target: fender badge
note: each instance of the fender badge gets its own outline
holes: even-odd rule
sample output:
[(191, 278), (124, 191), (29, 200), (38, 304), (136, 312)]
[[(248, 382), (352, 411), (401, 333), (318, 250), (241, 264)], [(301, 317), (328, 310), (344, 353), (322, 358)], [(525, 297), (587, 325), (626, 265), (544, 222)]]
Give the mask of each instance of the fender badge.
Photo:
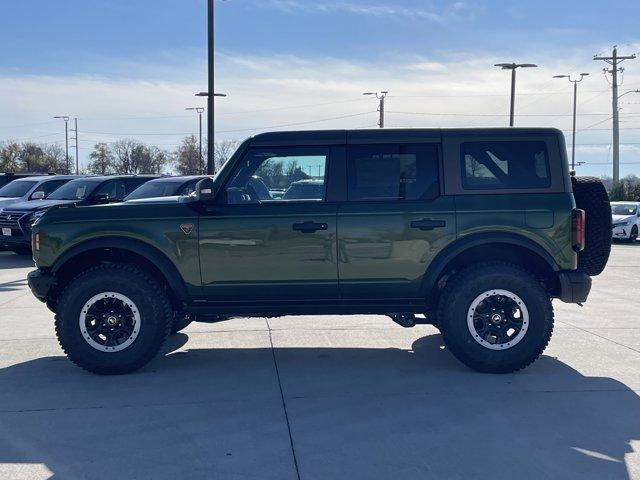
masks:
[(187, 235), (188, 235), (193, 231), (194, 225), (190, 223), (184, 223), (186, 224), (181, 224), (180, 227), (184, 234)]

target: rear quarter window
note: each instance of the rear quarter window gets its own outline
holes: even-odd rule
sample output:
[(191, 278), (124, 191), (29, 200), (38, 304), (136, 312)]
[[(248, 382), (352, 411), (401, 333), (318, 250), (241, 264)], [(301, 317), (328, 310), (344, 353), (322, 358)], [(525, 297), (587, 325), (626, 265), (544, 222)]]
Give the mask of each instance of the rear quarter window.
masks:
[(461, 144), (461, 164), (462, 186), (464, 190), (526, 189), (546, 188), (551, 186), (551, 177), (549, 165), (549, 156), (545, 141), (486, 141), (484, 142), (465, 142)]

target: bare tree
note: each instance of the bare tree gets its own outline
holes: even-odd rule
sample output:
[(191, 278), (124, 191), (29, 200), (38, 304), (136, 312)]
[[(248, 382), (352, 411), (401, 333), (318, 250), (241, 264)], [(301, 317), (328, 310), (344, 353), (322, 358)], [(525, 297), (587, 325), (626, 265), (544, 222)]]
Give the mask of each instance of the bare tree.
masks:
[(97, 143), (90, 155), (90, 161), (87, 167), (87, 171), (94, 174), (103, 175), (114, 173), (115, 169), (115, 157), (107, 143)]
[(19, 160), (21, 149), (21, 145), (13, 140), (0, 144), (0, 171), (7, 172), (18, 172), (21, 168)]
[(37, 173), (59, 173), (63, 172), (68, 173), (67, 168), (65, 154), (64, 150), (57, 145), (40, 145), (28, 142), (21, 145), (21, 149), (17, 159), (21, 171)]
[(174, 154), (174, 164), (177, 171), (180, 175), (194, 175), (203, 173), (203, 167), (201, 163), (199, 151), (199, 143), (197, 138), (193, 135), (184, 138)]
[(216, 168), (216, 172), (228, 161), (238, 148), (240, 146), (241, 142), (237, 140), (223, 140), (221, 141), (216, 141), (214, 147), (214, 160)]

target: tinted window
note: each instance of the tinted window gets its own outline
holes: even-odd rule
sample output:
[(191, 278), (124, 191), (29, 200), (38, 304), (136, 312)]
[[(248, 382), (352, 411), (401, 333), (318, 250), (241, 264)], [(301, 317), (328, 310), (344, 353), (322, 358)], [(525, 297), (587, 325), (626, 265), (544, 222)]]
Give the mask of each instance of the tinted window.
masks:
[(267, 150), (259, 149), (249, 151), (236, 168), (227, 187), (227, 203), (232, 204), (296, 201), (322, 201), (325, 197), (325, 177), (328, 155), (322, 150), (310, 148), (292, 148), (288, 149)]
[(468, 142), (461, 145), (462, 184), (464, 189), (516, 189), (545, 188), (551, 185), (548, 156), (545, 142), (539, 141), (495, 141), (493, 142)]
[(68, 179), (66, 180), (54, 180), (42, 183), (36, 188), (32, 194), (40, 191), (44, 192), (45, 198), (47, 197), (54, 191), (69, 181)]
[(352, 201), (379, 200), (395, 201), (402, 200), (419, 200), (432, 199), (438, 196), (439, 192), (438, 175), (438, 151), (436, 145), (423, 144), (425, 145), (378, 145), (356, 146), (350, 147), (348, 155), (348, 199)]
[(38, 183), (37, 181), (19, 181), (14, 181), (6, 185), (0, 189), (0, 197), (21, 197), (27, 193), (30, 189)]
[(140, 186), (153, 179), (148, 178), (139, 177), (135, 178), (126, 178), (122, 180), (124, 183), (124, 192), (123, 196), (117, 198), (122, 198), (135, 190)]
[(123, 199), (126, 193), (124, 181), (119, 179), (120, 180), (111, 180), (106, 182), (102, 185), (96, 190), (95, 195), (108, 194), (108, 199), (114, 200)]
[(186, 184), (181, 187), (176, 194), (177, 195), (185, 196), (189, 195), (195, 191), (196, 187), (197, 184), (199, 180), (192, 180)]
[(638, 210), (636, 206), (632, 205), (616, 204), (611, 205), (613, 215), (636, 215)]
[(148, 198), (163, 197), (177, 195), (177, 190), (183, 183), (179, 181), (156, 181), (158, 182), (151, 181), (144, 184), (134, 190), (131, 194), (126, 197), (127, 200)]
[(84, 199), (100, 184), (99, 181), (94, 180), (76, 179), (78, 180), (73, 180), (67, 183), (56, 190), (47, 199), (64, 200), (80, 200)]

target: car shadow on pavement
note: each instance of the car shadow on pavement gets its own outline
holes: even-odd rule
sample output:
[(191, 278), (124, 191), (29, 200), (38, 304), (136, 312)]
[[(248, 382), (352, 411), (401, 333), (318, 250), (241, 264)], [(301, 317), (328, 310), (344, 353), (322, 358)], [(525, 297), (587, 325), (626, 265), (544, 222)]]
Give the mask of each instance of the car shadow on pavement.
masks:
[(27, 279), (18, 279), (20, 280), (9, 281), (11, 282), (0, 283), (0, 292), (16, 291), (23, 290), (27, 283)]
[(34, 262), (31, 256), (25, 255), (19, 255), (12, 252), (0, 252), (0, 270), (5, 269), (21, 268), (25, 268), (34, 266)]
[(117, 377), (101, 377), (82, 372), (63, 357), (40, 358), (0, 369), (0, 471), (8, 465), (43, 465), (57, 478), (259, 478), (296, 478), (280, 387), (283, 393), (300, 475), (302, 479), (447, 478), (629, 478), (628, 456), (638, 456), (630, 442), (640, 440), (640, 397), (626, 385), (610, 378), (585, 376), (559, 360), (545, 356), (523, 372), (507, 375), (482, 375), (463, 367), (444, 349), (440, 335), (429, 335), (414, 342), (411, 350), (388, 348), (262, 348), (188, 349), (186, 334), (173, 335), (164, 353), (138, 373)]

